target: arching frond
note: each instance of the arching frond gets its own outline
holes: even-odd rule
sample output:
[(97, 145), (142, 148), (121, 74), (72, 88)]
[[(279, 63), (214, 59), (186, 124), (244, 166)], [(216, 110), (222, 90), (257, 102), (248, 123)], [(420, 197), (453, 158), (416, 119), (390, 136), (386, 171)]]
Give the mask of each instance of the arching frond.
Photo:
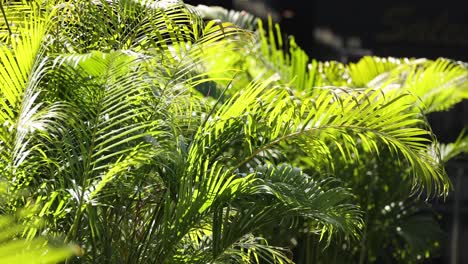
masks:
[(376, 77), (366, 84), (369, 87), (380, 87), (386, 90), (393, 90), (397, 89), (414, 94), (417, 98), (412, 99), (415, 107), (419, 107), (426, 114), (431, 112), (447, 110), (464, 99), (468, 98), (468, 68), (457, 62), (442, 58), (435, 61), (422, 59), (418, 60), (401, 60), (391, 59), (385, 60), (377, 58), (366, 58), (361, 61), (375, 61), (380, 62), (379, 67), (369, 67), (368, 71), (372, 71), (372, 69), (383, 69), (381, 64), (390, 65), (391, 69), (375, 76)]
[[(223, 105), (209, 120), (199, 133), (196, 143), (191, 150), (210, 159), (221, 159), (223, 154), (216, 150), (225, 150), (234, 144), (241, 144), (242, 152), (234, 154), (238, 168), (249, 164), (254, 158), (270, 149), (281, 148), (282, 144), (292, 144), (307, 155), (312, 155), (316, 163), (333, 167), (333, 162), (330, 158), (330, 145), (335, 145), (343, 156), (349, 159), (359, 158), (358, 144), (363, 144), (364, 150), (378, 154), (381, 147), (389, 148), (396, 155), (410, 163), (415, 173), (415, 187), (422, 183), (429, 189), (435, 188), (436, 193), (443, 193), (447, 191), (448, 186), (446, 177), (436, 163), (427, 152), (425, 142), (429, 142), (430, 132), (419, 127), (425, 125), (410, 105), (405, 104), (405, 96), (398, 93), (385, 95), (380, 92), (371, 89), (364, 91), (351, 91), (323, 89), (318, 94), (311, 97), (301, 96), (300, 102), (285, 89), (269, 87), (273, 78), (269, 82), (255, 83)], [(211, 149), (204, 148), (208, 143)], [(233, 131), (229, 129), (239, 127)]]
[(468, 136), (466, 135), (464, 130), (459, 136), (455, 142), (447, 144), (439, 144), (438, 146), (440, 150), (440, 155), (443, 161), (447, 162), (448, 161), (462, 154), (468, 154)]
[(376, 82), (375, 78), (376, 79), (384, 78), (389, 72), (397, 67), (403, 63), (409, 63), (408, 59), (405, 60), (396, 58), (381, 58), (377, 57), (365, 56), (356, 63), (349, 63), (348, 68), (349, 75), (353, 85), (357, 87), (376, 87), (367, 85), (372, 82), (370, 81)]
[[(267, 241), (260, 237), (256, 237), (251, 234), (247, 234), (234, 243), (231, 247), (227, 248), (223, 253), (208, 263), (235, 263), (246, 264), (275, 263), (273, 264), (293, 263), (289, 256), (289, 253), (286, 249), (269, 245)], [(206, 247), (212, 244), (210, 232), (206, 234), (200, 234), (196, 237), (192, 237), (192, 240), (184, 244), (183, 250), (174, 258), (173, 263), (207, 263), (206, 255)]]
[(466, 65), (446, 60), (431, 61), (365, 58), (356, 64), (347, 65), (337, 62), (318, 62), (311, 60), (292, 38), (286, 40), (281, 30), (270, 21), (266, 29), (258, 22), (257, 38), (241, 26), (253, 26), (251, 18), (240, 13), (198, 9), (177, 0), (73, 1), (16, 1), (8, 4), (4, 21), (0, 19), (0, 107), (0, 160), (1, 178), (26, 191), (28, 183), (34, 190), (21, 202), (40, 206), (38, 216), (48, 223), (45, 228), (31, 226), (25, 234), (33, 238), (40, 230), (50, 234), (66, 232), (66, 240), (84, 244), (85, 255), (79, 260), (93, 262), (218, 263), (293, 263), (288, 250), (268, 243), (265, 233), (271, 225), (298, 227), (328, 244), (340, 233), (348, 240), (359, 236), (365, 222), (347, 183), (327, 178), (329, 174), (346, 179), (337, 171), (362, 166), (384, 169), (373, 157), (396, 159), (388, 165), (410, 170), (411, 176), (392, 177), (392, 181), (407, 180), (419, 192), (425, 187), (428, 193), (446, 194), (449, 184), (437, 158), (428, 153), (427, 146), (434, 139), (419, 110), (428, 112), (446, 108), (466, 97)]
[(73, 255), (74, 251), (73, 247), (55, 246), (55, 247), (48, 244), (47, 240), (39, 238), (31, 240), (15, 239), (15, 235), (24, 227), (17, 223), (11, 218), (4, 215), (0, 217), (0, 259), (6, 263), (18, 263), (31, 264), (40, 262), (41, 263), (48, 263), (53, 264), (64, 260)]
[[(0, 214), (0, 258), (2, 262), (11, 263), (20, 263), (31, 264), (39, 262), (44, 263), (56, 263), (62, 261), (75, 254), (79, 254), (80, 248), (76, 246), (72, 245), (65, 246), (65, 244), (56, 239), (56, 241), (46, 239), (46, 236), (40, 237), (36, 237), (29, 239), (22, 239), (21, 234), (26, 228), (26, 224), (22, 222), (33, 215), (34, 208), (26, 207), (11, 215)], [(2, 206), (9, 200), (8, 187), (7, 182), (2, 179), (0, 182), (0, 202)], [(39, 223), (38, 219), (34, 218), (36, 226)]]
[[(221, 215), (217, 216), (213, 219), (213, 236), (220, 252), (239, 239), (241, 233), (254, 232), (268, 225), (299, 218), (310, 220), (310, 227), (309, 232), (315, 232), (322, 237), (326, 235), (326, 241), (330, 241), (333, 233), (340, 232), (345, 235), (357, 236), (360, 225), (360, 213), (358, 208), (348, 203), (351, 196), (346, 190), (332, 185), (333, 180), (328, 179), (321, 181), (316, 181), (296, 168), (288, 166), (265, 166), (257, 171), (255, 175), (255, 182), (247, 187), (247, 190), (242, 193), (234, 200), (233, 207), (220, 211)], [(236, 207), (245, 209), (235, 209)], [(254, 206), (260, 204), (261, 206)]]
[(430, 61), (417, 65), (413, 65), (407, 72), (407, 76), (402, 88), (408, 90), (419, 97), (421, 101), (419, 105), (425, 113), (447, 110), (457, 103), (464, 99), (468, 99), (468, 68), (462, 66), (452, 61), (445, 59), (439, 59), (435, 61)]
[(110, 179), (132, 167), (145, 162), (158, 152), (152, 150), (154, 146), (162, 146), (164, 139), (167, 135), (162, 125), (153, 116), (162, 113), (157, 100), (153, 100), (152, 93), (155, 88), (153, 82), (144, 77), (145, 73), (139, 71), (138, 57), (118, 52), (107, 54), (96, 52), (92, 54), (60, 56), (56, 58), (57, 75), (49, 75), (49, 83), (59, 87), (50, 86), (58, 92), (57, 97), (66, 102), (69, 106), (67, 110), (69, 118), (63, 126), (64, 131), (61, 135), (57, 135), (57, 145), (51, 149), (51, 157), (56, 156), (61, 167), (55, 177), (71, 180), (63, 187), (70, 188), (75, 188), (73, 183), (79, 183), (82, 189), (74, 189), (76, 203), (81, 205), (90, 204), (94, 198), (105, 186)]
[(415, 95), (420, 99), (412, 98), (414, 105), (422, 109), (424, 113), (446, 110), (467, 97), (468, 69), (465, 64), (441, 58), (435, 61), (420, 59), (404, 59), (392, 58), (364, 57), (357, 63), (352, 63), (345, 65), (338, 62), (318, 62), (309, 59), (305, 52), (299, 49), (292, 38), (285, 44), (279, 26), (269, 21), (268, 28), (264, 29), (261, 20), (258, 24), (260, 50), (259, 55), (261, 64), (257, 63), (254, 67), (262, 69), (269, 74), (278, 73), (282, 82), (298, 90), (310, 90), (314, 87), (332, 86), (341, 87), (370, 88), (385, 88), (384, 90), (400, 89), (404, 93), (409, 92)]
[(0, 56), (1, 60), (0, 67), (0, 124), (0, 166), (3, 172), (2, 178), (8, 178), (14, 184), (26, 184), (30, 180), (25, 181), (25, 177), (32, 178), (23, 174), (27, 170), (36, 170), (41, 161), (35, 160), (25, 161), (31, 158), (35, 159), (31, 153), (41, 154), (40, 142), (33, 139), (39, 135), (45, 136), (54, 129), (51, 120), (59, 116), (61, 105), (39, 101), (41, 90), (38, 86), (47, 69), (44, 58), (42, 44), (51, 21), (47, 18), (37, 17), (21, 18), (20, 26), (16, 28), (16, 36), (9, 36), (7, 42), (0, 44)]
[(200, 14), (201, 17), (206, 20), (219, 20), (223, 22), (229, 22), (234, 24), (241, 28), (250, 30), (254, 30), (256, 18), (251, 14), (244, 11), (229, 10), (222, 8), (224, 7), (216, 6), (197, 5), (195, 8)]
[(266, 76), (273, 74), (279, 74), (281, 82), (299, 91), (311, 91), (315, 87), (329, 86), (348, 87), (350, 82), (347, 66), (337, 61), (332, 61), (320, 62), (309, 58), (305, 51), (299, 47), (295, 41), (294, 37), (290, 37), (285, 40), (278, 24), (273, 24), (270, 18), (268, 22), (268, 27), (264, 28), (262, 21), (258, 19), (258, 43), (254, 55), (258, 61), (252, 68), (257, 70), (262, 69), (262, 74)]
[[(331, 186), (331, 180), (316, 182), (309, 176), (296, 169), (286, 166), (276, 168), (272, 166), (265, 166), (252, 174), (241, 177), (224, 178), (227, 172), (216, 171), (214, 175), (219, 175), (209, 177), (213, 187), (206, 188), (202, 181), (193, 183), (193, 187), (186, 190), (193, 196), (187, 195), (180, 196), (179, 204), (186, 200), (191, 203), (190, 209), (174, 216), (175, 224), (177, 230), (194, 220), (201, 221), (200, 227), (203, 232), (186, 229), (184, 238), (180, 238), (180, 250), (173, 256), (174, 260), (183, 263), (216, 263), (224, 259), (250, 256), (254, 256), (258, 259), (269, 260), (273, 263), (289, 263), (288, 258), (284, 255), (285, 251), (278, 248), (262, 246), (259, 242), (253, 242), (250, 246), (244, 245), (245, 234), (258, 232), (263, 226), (301, 217), (312, 221), (311, 231), (327, 236), (327, 241), (338, 230), (352, 236), (357, 234), (360, 223), (360, 214), (356, 207), (346, 203), (350, 196), (348, 192), (341, 188)], [(182, 185), (190, 182), (190, 178), (185, 178)], [(214, 164), (212, 168), (221, 168), (218, 164)], [(189, 208), (180, 204), (180, 208)]]

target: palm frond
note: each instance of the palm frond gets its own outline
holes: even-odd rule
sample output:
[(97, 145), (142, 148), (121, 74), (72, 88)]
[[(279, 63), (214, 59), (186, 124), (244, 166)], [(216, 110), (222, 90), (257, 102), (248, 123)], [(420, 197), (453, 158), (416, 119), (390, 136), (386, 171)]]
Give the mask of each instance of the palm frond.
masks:
[(379, 79), (384, 78), (389, 72), (397, 67), (403, 63), (408, 63), (409, 61), (407, 58), (405, 62), (405, 60), (396, 58), (381, 58), (377, 57), (365, 56), (356, 63), (350, 63), (348, 66), (348, 72), (354, 86), (359, 87), (377, 87), (374, 85), (369, 85), (371, 81), (376, 82), (376, 78)]
[[(160, 123), (153, 119), (154, 113), (158, 111), (157, 101), (151, 99), (152, 90), (155, 86), (152, 82), (143, 77), (144, 73), (138, 74), (138, 57), (118, 52), (107, 54), (96, 52), (92, 54), (59, 56), (55, 58), (58, 76), (47, 76), (51, 79), (67, 77), (71, 79), (58, 79), (60, 87), (52, 89), (61, 92), (55, 96), (60, 98), (68, 104), (67, 113), (69, 118), (66, 123), (62, 125), (64, 132), (56, 136), (56, 146), (49, 151), (50, 157), (55, 157), (61, 166), (54, 177), (71, 180), (63, 184), (63, 188), (70, 189), (78, 205), (78, 216), (86, 206), (91, 206), (98, 195), (110, 180), (130, 168), (144, 163), (162, 151), (152, 151), (154, 145), (164, 144), (165, 132)], [(48, 83), (58, 83), (52, 81)]]
[[(392, 90), (399, 89), (403, 92), (409, 92), (416, 96), (413, 100), (413, 104), (423, 110), (425, 114), (437, 111), (442, 111), (447, 110), (457, 103), (468, 98), (468, 71), (467, 67), (460, 63), (447, 59), (441, 58), (435, 61), (423, 59), (415, 60), (388, 58), (389, 59), (370, 57), (365, 57), (357, 65), (350, 64), (350, 75), (353, 81), (363, 85), (366, 80), (365, 86), (370, 87), (383, 88), (385, 90)], [(364, 71), (368, 75), (363, 75)]]
[[(225, 247), (239, 239), (239, 234), (260, 230), (264, 226), (298, 218), (310, 220), (309, 232), (317, 233), (322, 239), (326, 234), (326, 241), (330, 242), (333, 235), (340, 232), (346, 236), (357, 237), (361, 222), (360, 213), (358, 208), (348, 203), (352, 195), (344, 189), (336, 186), (331, 179), (316, 181), (296, 168), (288, 166), (281, 166), (275, 167), (270, 165), (258, 169), (255, 175), (255, 181), (233, 202), (234, 208), (249, 208), (242, 210), (230, 209), (222, 211), (225, 215), (213, 220), (213, 235), (221, 248)], [(255, 204), (261, 204), (261, 207), (253, 206)]]
[[(33, 215), (34, 209), (30, 207), (20, 209), (15, 215), (0, 215), (0, 258), (3, 262), (10, 263), (20, 263), (31, 264), (40, 262), (41, 263), (57, 263), (64, 260), (72, 255), (79, 254), (80, 248), (72, 245), (66, 246), (61, 242), (50, 239), (48, 240), (43, 237), (34, 237), (30, 239), (21, 239), (21, 233), (25, 231), (26, 225), (23, 221), (27, 218)], [(7, 183), (2, 180), (0, 183), (0, 196), (4, 199), (4, 196), (9, 196)], [(5, 202), (2, 198), (1, 202), (3, 207)]]
[[(40, 136), (45, 136), (49, 131), (54, 129), (52, 120), (60, 116), (61, 105), (39, 101), (41, 90), (38, 86), (48, 68), (45, 62), (42, 46), (45, 36), (51, 21), (40, 16), (22, 20), (21, 26), (16, 29), (17, 36), (11, 36), (7, 43), (2, 43), (0, 47), (0, 56), (1, 60), (0, 69), (0, 92), (1, 96), (0, 103), (1, 108), (0, 121), (3, 125), (0, 129), (0, 163), (5, 173), (1, 176), (13, 180), (14, 184), (22, 184), (26, 176), (21, 173), (31, 169), (35, 170), (41, 163), (30, 153), (35, 153), (41, 156), (40, 142), (33, 138)], [(34, 160), (26, 162), (30, 158)], [(23, 165), (29, 165), (25, 169)]]
[(438, 146), (440, 150), (440, 155), (442, 160), (445, 162), (449, 161), (462, 154), (467, 154), (468, 152), (468, 136), (465, 135), (465, 129), (459, 136), (455, 142), (447, 144), (439, 144)]
[[(160, 85), (164, 87), (170, 87), (184, 83), (191, 87), (198, 87), (206, 83), (212, 83), (216, 81), (230, 81), (234, 73), (240, 70), (235, 67), (218, 69), (214, 68), (209, 69), (206, 65), (219, 59), (221, 54), (229, 54), (252, 40), (250, 33), (229, 22), (209, 21), (205, 23), (195, 9), (180, 2), (168, 1), (140, 1), (124, 0), (117, 3), (105, 1), (94, 3), (74, 3), (72, 11), (73, 17), (62, 16), (58, 19), (67, 19), (61, 23), (66, 28), (60, 28), (63, 40), (64, 47), (58, 51), (76, 52), (81, 53), (96, 50), (107, 52), (114, 49), (126, 49), (145, 54), (153, 60), (148, 60), (148, 67), (157, 72)], [(79, 20), (80, 14), (89, 16), (91, 12), (93, 20)], [(124, 20), (126, 26), (121, 26)], [(103, 13), (102, 9), (109, 10)]]
[(447, 59), (441, 58), (435, 61), (422, 59), (418, 60), (410, 59), (367, 57), (362, 58), (359, 62), (346, 65), (336, 62), (317, 62), (308, 58), (304, 51), (297, 47), (293, 38), (285, 43), (278, 25), (273, 25), (270, 19), (267, 30), (264, 29), (261, 20), (258, 23), (260, 58), (261, 65), (256, 64), (257, 73), (259, 68), (265, 70), (260, 74), (271, 74), (276, 73), (280, 75), (282, 83), (289, 85), (298, 90), (309, 90), (315, 87), (331, 86), (365, 88), (380, 88), (384, 87), (388, 90), (399, 89), (404, 93), (408, 91), (420, 98), (407, 98), (413, 101), (416, 107), (420, 107), (424, 113), (447, 110), (457, 103), (467, 98), (468, 70), (465, 64)]
[[(286, 263), (288, 264), (293, 263), (289, 256), (289, 252), (284, 248), (268, 245), (268, 242), (264, 239), (260, 237), (256, 237), (252, 234), (247, 234), (242, 237), (213, 260), (209, 263), (242, 263), (249, 264), (254, 263), (258, 264), (263, 263), (281, 264)], [(206, 231), (204, 234), (200, 234), (196, 237), (192, 237), (192, 241), (187, 241), (182, 250), (174, 258), (173, 263), (205, 263), (208, 261), (206, 257), (203, 253), (206, 252), (206, 247), (212, 244), (212, 236), (210, 231)]]
[(293, 36), (285, 39), (281, 30), (278, 24), (273, 24), (272, 20), (268, 19), (268, 28), (264, 28), (262, 20), (258, 20), (258, 27), (257, 36), (259, 39), (254, 54), (256, 61), (251, 68), (253, 76), (259, 75), (266, 76), (273, 74), (279, 74), (281, 83), (300, 91), (311, 91), (315, 87), (331, 86), (344, 87), (348, 87), (351, 83), (347, 67), (342, 63), (335, 61), (320, 62), (309, 58), (305, 51), (298, 46)]
[(218, 6), (212, 6), (198, 5), (194, 7), (200, 14), (201, 17), (206, 20), (219, 20), (223, 22), (229, 22), (234, 24), (241, 28), (249, 30), (254, 30), (256, 18), (251, 14), (244, 11), (228, 10), (222, 7)]
[[(292, 263), (288, 249), (269, 244), (267, 231), (270, 226), (291, 226), (329, 245), (340, 233), (348, 242), (360, 236), (366, 222), (349, 187), (360, 178), (361, 167), (384, 168), (379, 162), (383, 159), (396, 159), (387, 165), (410, 171), (391, 178), (392, 182), (404, 181), (404, 188), (445, 195), (450, 184), (439, 163), (440, 157), (429, 154), (426, 147), (434, 138), (421, 113), (447, 108), (466, 97), (466, 65), (448, 60), (433, 61), (365, 58), (356, 64), (312, 61), (292, 38), (286, 39), (278, 26), (270, 20), (266, 29), (258, 20), (257, 38), (243, 27), (254, 28), (252, 17), (239, 13), (191, 7), (177, 0), (74, 1), (16, 1), (5, 5), (5, 21), (0, 20), (0, 107), (0, 168), (14, 191), (26, 190), (28, 183), (35, 191), (18, 201), (40, 207), (37, 215), (47, 222), (47, 227), (28, 226), (24, 234), (32, 239), (39, 231), (51, 234), (67, 232), (67, 240), (85, 244), (83, 261), (97, 262), (218, 263)], [(345, 179), (341, 172), (353, 168), (353, 183), (331, 179), (328, 175)], [(446, 158), (457, 151), (442, 147)], [(7, 207), (19, 206), (9, 196)], [(464, 139), (452, 146), (460, 151)]]
[(403, 89), (406, 89), (418, 96), (421, 101), (420, 106), (425, 113), (447, 110), (457, 103), (464, 99), (468, 99), (468, 68), (462, 66), (448, 59), (439, 59), (435, 61), (430, 61), (419, 66), (413, 66), (409, 72), (403, 85)]
[(0, 257), (3, 262), (8, 263), (23, 263), (27, 264), (40, 263), (57, 263), (66, 259), (67, 258), (72, 256), (77, 249), (73, 249), (72, 247), (54, 246), (49, 243), (44, 239), (38, 238), (31, 240), (15, 239), (16, 233), (22, 230), (24, 226), (17, 224), (12, 218), (5, 216), (0, 216)]
[[(224, 150), (235, 144), (241, 144), (242, 152), (235, 154), (237, 167), (249, 166), (249, 162), (261, 154), (266, 154), (269, 149), (281, 148), (282, 144), (292, 144), (305, 153), (314, 157), (318, 166), (333, 168), (333, 162), (330, 155), (330, 145), (335, 145), (343, 156), (350, 160), (359, 158), (358, 143), (363, 146), (364, 150), (378, 154), (381, 147), (389, 148), (396, 157), (402, 157), (414, 167), (414, 182), (416, 187), (423, 183), (430, 191), (434, 186), (436, 193), (446, 193), (448, 186), (448, 181), (441, 169), (427, 152), (425, 142), (429, 142), (430, 131), (418, 127), (425, 125), (412, 107), (403, 101), (407, 95), (395, 94), (383, 94), (377, 90), (352, 91), (321, 89), (319, 95), (310, 97), (302, 96), (300, 101), (286, 90), (279, 87), (269, 88), (274, 78), (266, 82), (255, 83), (221, 106), (200, 131), (191, 150), (200, 155), (212, 159), (220, 159), (223, 155), (215, 150)], [(209, 149), (203, 147), (209, 144), (213, 147)]]
[[(186, 189), (190, 195), (180, 196), (178, 207), (187, 209), (181, 214), (175, 216), (177, 228), (180, 232), (182, 226), (190, 227), (190, 221), (202, 221), (199, 229), (192, 230), (186, 229), (184, 237), (180, 239), (179, 251), (173, 256), (174, 261), (197, 263), (216, 262), (228, 258), (252, 259), (252, 253), (258, 259), (273, 263), (289, 263), (284, 250), (279, 248), (263, 246), (257, 242), (247, 245), (243, 242), (246, 234), (258, 232), (264, 226), (300, 217), (311, 220), (311, 232), (316, 232), (322, 236), (327, 235), (327, 241), (331, 240), (331, 235), (338, 230), (352, 236), (357, 236), (360, 222), (360, 214), (356, 207), (345, 202), (351, 197), (347, 191), (338, 187), (333, 187), (330, 180), (315, 182), (312, 178), (296, 169), (286, 166), (276, 168), (272, 166), (266, 166), (247, 176), (226, 178), (220, 175), (230, 175), (216, 171), (217, 177), (209, 177), (212, 187), (204, 187), (201, 181), (193, 183), (193, 187)], [(182, 201), (190, 201), (190, 207), (183, 206)], [(191, 181), (185, 178), (183, 185)], [(205, 248), (210, 248), (212, 252), (207, 252)], [(220, 167), (216, 163), (212, 167)]]

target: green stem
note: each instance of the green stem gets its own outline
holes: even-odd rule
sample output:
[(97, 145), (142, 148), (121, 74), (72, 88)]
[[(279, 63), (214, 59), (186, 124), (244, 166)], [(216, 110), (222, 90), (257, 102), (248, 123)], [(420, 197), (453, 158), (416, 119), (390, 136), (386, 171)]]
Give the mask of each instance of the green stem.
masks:
[[(362, 239), (360, 245), (360, 251), (359, 264), (363, 264), (365, 263), (366, 251), (366, 246), (367, 238), (366, 240), (367, 232), (367, 220), (364, 226), (363, 234)], [(367, 214), (366, 216), (366, 221), (367, 219)]]
[(0, 1), (0, 9), (4, 18), (6, 26), (7, 26), (8, 31), (11, 37), (12, 33), (11, 28), (10, 28), (8, 20), (6, 16), (6, 14), (4, 10), (3, 3), (4, 2)]

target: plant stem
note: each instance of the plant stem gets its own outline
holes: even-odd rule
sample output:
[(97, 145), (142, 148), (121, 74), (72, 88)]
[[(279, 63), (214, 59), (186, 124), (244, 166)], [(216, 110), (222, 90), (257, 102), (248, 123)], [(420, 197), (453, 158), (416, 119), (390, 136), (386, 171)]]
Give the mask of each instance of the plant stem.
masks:
[(367, 238), (366, 240), (367, 232), (367, 212), (366, 215), (366, 222), (364, 226), (363, 234), (360, 247), (360, 251), (359, 264), (363, 264), (365, 263), (366, 251), (366, 246)]
[(8, 20), (6, 16), (6, 14), (3, 7), (3, 3), (4, 2), (0, 1), (0, 9), (4, 18), (6, 26), (7, 26), (8, 31), (11, 37), (12, 33), (11, 28), (10, 28)]

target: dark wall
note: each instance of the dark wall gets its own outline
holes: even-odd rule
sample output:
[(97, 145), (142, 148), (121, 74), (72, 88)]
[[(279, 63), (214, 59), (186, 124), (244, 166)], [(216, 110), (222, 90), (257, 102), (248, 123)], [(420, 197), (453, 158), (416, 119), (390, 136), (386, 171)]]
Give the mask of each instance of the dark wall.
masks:
[(187, 3), (196, 4), (219, 5), (229, 8), (252, 5), (261, 2), (275, 10), (280, 14), (282, 27), (291, 35), (295, 35), (302, 47), (317, 57), (324, 56), (314, 48), (318, 45), (314, 39), (314, 28), (327, 28), (345, 39), (354, 36), (361, 39), (363, 48), (370, 49), (376, 55), (382, 56), (429, 57), (427, 58), (446, 57), (459, 60), (468, 61), (468, 8), (465, 9), (466, 1), (456, 0), (437, 1), (431, 0), (419, 0), (405, 1), (401, 0), (383, 1), (359, 0), (350, 1), (334, 0), (319, 1), (293, 0), (284, 1), (274, 0), (227, 0), (223, 1), (207, 0), (188, 0)]
[(419, 0), (405, 1), (400, 0), (384, 1), (344, 1), (331, 0), (327, 1), (314, 1), (314, 26), (327, 26), (344, 35), (356, 35), (362, 38), (364, 47), (374, 50), (374, 54), (381, 56), (407, 56), (436, 58), (441, 56), (461, 60), (468, 60), (468, 9), (462, 1), (423, 1)]

